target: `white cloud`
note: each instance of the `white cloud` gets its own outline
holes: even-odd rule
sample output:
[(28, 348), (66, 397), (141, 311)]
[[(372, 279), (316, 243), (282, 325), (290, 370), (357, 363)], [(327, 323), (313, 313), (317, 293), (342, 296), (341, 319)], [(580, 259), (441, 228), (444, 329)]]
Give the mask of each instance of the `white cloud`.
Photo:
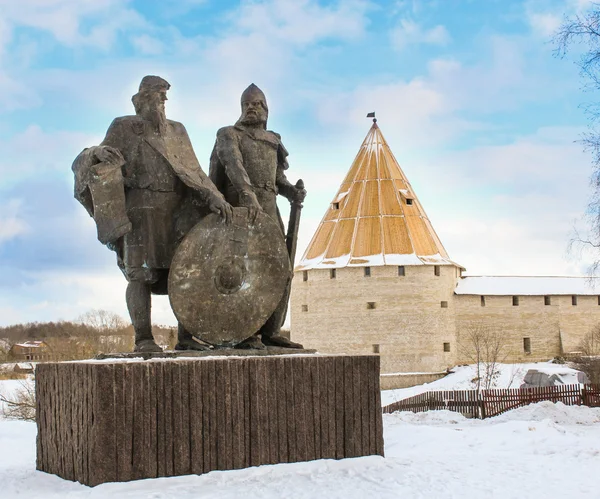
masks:
[[(375, 110), (381, 124), (393, 140), (416, 152), (427, 148), (440, 147), (449, 142), (466, 137), (468, 132), (488, 130), (497, 134), (503, 132), (496, 121), (488, 118), (496, 113), (508, 116), (511, 111), (518, 113), (524, 106), (561, 99), (566, 91), (572, 91), (571, 80), (557, 78), (555, 64), (561, 63), (551, 57), (549, 50), (543, 52), (547, 59), (540, 56), (545, 47), (532, 46), (527, 37), (492, 35), (480, 43), (483, 53), (476, 64), (467, 65), (450, 58), (431, 59), (427, 64), (427, 70), (424, 74), (407, 79), (392, 79), (388, 76), (364, 81), (354, 88), (346, 91), (324, 89), (318, 94), (312, 96), (316, 113), (321, 123), (329, 127), (334, 126), (338, 132), (354, 133), (359, 127), (364, 128), (366, 112)], [(512, 137), (519, 123), (505, 123), (501, 126)], [(550, 77), (553, 85), (547, 84)]]
[(406, 166), (405, 170), (451, 257), (466, 267), (471, 274), (577, 275), (583, 273), (590, 259), (578, 261), (566, 252), (574, 223), (582, 218), (589, 196), (590, 159), (575, 141), (581, 129), (548, 127), (527, 136), (520, 137), (505, 145), (480, 146), (460, 151), (450, 151), (436, 156), (420, 164)]
[(333, 94), (326, 96), (317, 108), (318, 117), (325, 124), (348, 127), (349, 123), (361, 128), (365, 128), (365, 113), (374, 109), (384, 129), (391, 130), (394, 138), (415, 148), (442, 143), (475, 126), (453, 114), (457, 109), (455, 102), (433, 85), (430, 80), (416, 78), (410, 81), (376, 85), (363, 85), (350, 92)]
[(29, 85), (23, 82), (19, 82), (14, 78), (5, 73), (0, 72), (0, 112), (8, 112), (20, 109), (24, 109), (36, 107), (40, 105), (42, 101), (36, 91)]
[(9, 199), (8, 201), (0, 205), (0, 244), (10, 240), (24, 233), (28, 232), (29, 228), (25, 221), (20, 217), (19, 213), (22, 209), (23, 201), (20, 199)]
[(177, 17), (186, 14), (191, 11), (207, 4), (209, 0), (162, 0), (163, 15), (168, 18)]
[(548, 38), (558, 29), (562, 21), (562, 17), (558, 15), (550, 13), (541, 13), (531, 12), (528, 16), (528, 20), (531, 27), (534, 32)]
[(398, 25), (390, 33), (391, 42), (393, 47), (397, 50), (402, 50), (411, 45), (427, 44), (432, 45), (446, 45), (452, 40), (446, 28), (442, 25), (437, 25), (431, 28), (426, 29), (414, 21), (407, 19), (401, 19)]
[(158, 55), (162, 53), (164, 49), (163, 43), (159, 40), (146, 34), (137, 36), (133, 36), (131, 39), (132, 43), (137, 50), (146, 55)]
[(37, 175), (49, 170), (69, 172), (70, 163), (64, 164), (64, 158), (71, 162), (83, 148), (100, 142), (103, 138), (78, 132), (63, 131), (45, 132), (37, 125), (31, 125), (22, 132), (6, 140), (0, 140), (0, 148), (3, 152), (0, 158), (0, 173), (4, 179), (21, 179), (33, 175)]
[[(0, 311), (6, 310), (10, 312), (7, 316), (0, 314), (0, 325), (38, 321), (72, 320), (92, 309), (100, 309), (114, 312), (129, 320), (125, 297), (127, 282), (115, 264), (110, 266), (100, 266), (96, 269), (84, 271), (80, 270), (45, 271), (27, 275), (29, 282), (17, 288), (9, 295), (5, 293), (0, 294)], [(177, 325), (177, 323), (166, 296), (152, 296), (152, 323), (157, 324)]]
[[(40, 93), (35, 87), (43, 87), (43, 81), (31, 82), (29, 75), (23, 76), (30, 66), (29, 62), (35, 54), (47, 51), (51, 43), (47, 40), (41, 41), (37, 38), (40, 32), (48, 34), (59, 44), (71, 48), (91, 47), (98, 50), (107, 51), (113, 47), (120, 33), (141, 31), (148, 28), (148, 24), (141, 15), (128, 6), (130, 0), (0, 0), (0, 101), (0, 112), (37, 107), (42, 104)], [(27, 28), (31, 31), (36, 30), (36, 38), (28, 34), (16, 37), (15, 33), (18, 28)]]
[[(59, 43), (72, 47), (80, 45), (90, 45), (105, 49), (109, 48), (114, 43), (117, 32), (146, 26), (144, 19), (134, 10), (127, 7), (128, 0), (22, 0), (18, 1), (6, 0), (2, 2), (2, 18), (4, 25), (33, 28), (50, 33)], [(83, 30), (83, 20), (93, 23), (91, 28)]]
[(361, 36), (364, 32), (366, 20), (364, 15), (369, 3), (359, 0), (350, 0), (340, 1), (332, 6), (324, 6), (313, 0), (266, 0), (262, 2), (252, 2), (244, 3), (231, 16), (235, 27), (253, 33), (260, 33), (273, 41), (296, 44), (308, 44), (327, 38), (350, 39)]
[(561, 24), (565, 16), (579, 15), (583, 13), (595, 3), (595, 0), (526, 0), (524, 3), (524, 10), (526, 19), (533, 33), (547, 39), (552, 36), (555, 31)]
[(584, 128), (568, 127), (544, 127), (537, 130), (534, 134), (518, 137), (508, 144), (479, 146), (453, 153), (449, 158), (453, 175), (459, 175), (461, 184), (465, 182), (472, 186), (474, 182), (480, 182), (484, 179), (497, 185), (511, 186), (511, 190), (524, 186), (531, 189), (537, 189), (549, 194), (556, 195), (565, 190), (565, 175), (571, 184), (579, 189), (587, 189), (587, 180), (591, 172), (589, 156), (582, 151), (582, 145), (576, 142)]
[(395, 0), (390, 10), (391, 14), (395, 15), (399, 13), (403, 13), (410, 12), (412, 15), (417, 16), (429, 10), (436, 8), (439, 4), (439, 0)]
[(0, 60), (2, 60), (5, 50), (6, 45), (8, 44), (12, 37), (12, 30), (8, 22), (0, 17)]
[[(163, 76), (174, 85), (169, 96), (168, 111), (170, 118), (182, 120), (189, 128), (210, 129), (212, 137), (216, 127), (235, 121), (239, 112), (239, 97), (244, 88), (253, 81), (267, 91), (270, 101), (276, 104), (278, 100), (294, 103), (293, 93), (302, 73), (307, 68), (300, 66), (304, 49), (323, 40), (345, 40), (362, 36), (368, 21), (366, 14), (370, 4), (361, 0), (345, 1), (324, 5), (316, 0), (293, 2), (286, 0), (266, 0), (261, 2), (244, 2), (228, 14), (218, 35), (214, 37), (185, 37), (173, 27), (161, 29), (150, 26), (144, 31), (130, 33), (130, 38), (137, 48), (148, 53), (159, 52), (159, 42), (164, 46), (164, 53), (174, 53), (176, 57), (153, 61), (151, 69), (145, 59), (109, 62), (90, 70), (71, 71), (60, 69), (46, 69), (29, 72), (27, 92), (35, 96), (37, 105), (44, 96), (54, 92), (67, 93), (74, 102), (85, 102), (86, 106), (121, 115), (131, 112), (130, 99), (142, 76), (150, 72)], [(84, 1), (80, 7), (70, 7), (71, 28), (61, 35), (69, 43), (81, 42), (82, 37), (92, 37), (91, 32), (81, 33), (77, 20), (96, 9), (108, 16), (108, 12), (122, 12), (128, 3), (115, 0), (105, 0), (97, 6), (92, 2)], [(70, 0), (55, 0), (55, 10)], [(98, 21), (98, 26), (112, 26)], [(38, 19), (36, 25), (47, 26)], [(109, 79), (98, 75), (114, 75)], [(302, 102), (296, 102), (295, 106), (302, 107)], [(8, 105), (12, 102), (10, 97), (6, 97)], [(24, 96), (23, 105), (28, 101)], [(0, 95), (0, 107), (3, 99)]]

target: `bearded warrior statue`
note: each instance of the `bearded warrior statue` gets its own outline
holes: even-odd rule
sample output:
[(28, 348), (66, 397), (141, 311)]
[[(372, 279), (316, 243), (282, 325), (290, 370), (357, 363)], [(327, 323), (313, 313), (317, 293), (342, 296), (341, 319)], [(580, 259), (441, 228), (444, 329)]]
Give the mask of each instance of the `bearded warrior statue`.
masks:
[[(135, 332), (135, 352), (160, 352), (161, 348), (154, 342), (151, 325), (151, 294), (167, 294), (167, 282), (173, 254), (186, 233), (209, 212), (218, 213), (227, 223), (232, 216), (231, 207), (202, 170), (197, 159), (185, 128), (181, 123), (166, 119), (165, 104), (170, 83), (157, 76), (147, 76), (142, 79), (138, 92), (132, 99), (136, 115), (116, 118), (111, 124), (101, 145), (86, 149), (78, 156), (72, 167), (75, 175), (75, 196), (84, 206), (96, 222), (99, 240), (116, 252), (118, 264), (128, 282), (126, 301)], [(179, 323), (177, 350), (201, 350), (207, 347), (197, 340)]]
[[(277, 194), (281, 194), (293, 203), (302, 203), (306, 195), (306, 190), (295, 186), (287, 180), (285, 172), (288, 168), (288, 153), (281, 140), (280, 134), (267, 130), (268, 107), (264, 93), (252, 83), (243, 93), (241, 99), (241, 116), (235, 125), (222, 128), (218, 131), (215, 145), (211, 156), (209, 176), (219, 190), (233, 207), (244, 207), (248, 209), (251, 219), (264, 213), (277, 223), (280, 229), (274, 236), (285, 242), (284, 228), (276, 202)], [(276, 309), (257, 332), (244, 343), (249, 348), (264, 348), (268, 346), (295, 348), (302, 348), (302, 345), (292, 342), (279, 333), (286, 314), (292, 276), (291, 272), (287, 277), (287, 284)], [(273, 244), (268, 240), (264, 240), (263, 245)]]

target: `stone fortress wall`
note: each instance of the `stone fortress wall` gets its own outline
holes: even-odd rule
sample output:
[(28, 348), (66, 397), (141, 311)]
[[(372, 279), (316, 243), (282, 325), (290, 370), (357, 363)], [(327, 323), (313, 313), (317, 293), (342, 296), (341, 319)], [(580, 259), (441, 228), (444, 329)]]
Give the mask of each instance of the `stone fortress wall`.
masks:
[(501, 336), (504, 345), (502, 356), (506, 362), (532, 362), (544, 360), (578, 350), (581, 340), (600, 320), (600, 298), (596, 296), (517, 296), (487, 296), (454, 294), (460, 278), (460, 267), (451, 265), (403, 266), (403, 271), (396, 266), (349, 267), (334, 269), (314, 269), (296, 272), (292, 287), (291, 308), (291, 334), (293, 340), (324, 353), (380, 353), (382, 373), (429, 373), (443, 371), (452, 366), (472, 362), (466, 351), (470, 348), (469, 335), (476, 331), (486, 330)]

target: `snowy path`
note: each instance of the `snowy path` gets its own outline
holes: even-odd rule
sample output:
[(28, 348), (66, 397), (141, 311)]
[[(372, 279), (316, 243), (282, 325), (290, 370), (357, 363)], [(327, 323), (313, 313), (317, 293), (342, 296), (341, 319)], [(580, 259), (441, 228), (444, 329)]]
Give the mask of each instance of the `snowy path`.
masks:
[(384, 420), (386, 458), (370, 457), (335, 461), (329, 460), (261, 467), (238, 471), (214, 472), (205, 475), (147, 480), (118, 484), (107, 484), (90, 488), (35, 471), (35, 426), (29, 423), (0, 420), (0, 498), (118, 498), (262, 498), (373, 498), (461, 498), (600, 498), (600, 410), (543, 402), (484, 421), (468, 420), (457, 414), (444, 411), (417, 414), (407, 413), (387, 415)]

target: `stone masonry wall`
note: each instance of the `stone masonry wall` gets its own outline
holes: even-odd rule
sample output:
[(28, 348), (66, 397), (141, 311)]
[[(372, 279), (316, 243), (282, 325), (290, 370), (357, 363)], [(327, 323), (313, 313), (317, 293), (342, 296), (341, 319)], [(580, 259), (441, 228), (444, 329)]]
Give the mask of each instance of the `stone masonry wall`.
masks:
[[(508, 362), (532, 362), (549, 359), (566, 353), (578, 350), (581, 341), (593, 326), (600, 323), (600, 309), (597, 296), (577, 296), (577, 305), (573, 305), (571, 296), (549, 296), (550, 304), (545, 306), (545, 296), (518, 296), (518, 305), (513, 305), (513, 296), (485, 296), (485, 306), (482, 306), (481, 297), (477, 295), (455, 295), (457, 319), (456, 319), (458, 342), (462, 345), (467, 345), (469, 332), (480, 327), (495, 332), (501, 335), (506, 346), (503, 354)], [(469, 361), (469, 357), (463, 354), (463, 349), (459, 348), (458, 363)], [(530, 353), (525, 352), (524, 338), (529, 338), (530, 346)]]
[[(399, 276), (397, 266), (371, 267), (371, 277), (365, 277), (364, 267), (337, 268), (335, 278), (331, 278), (330, 269), (308, 270), (308, 281), (303, 281), (303, 271), (296, 272), (292, 287), (291, 308), (291, 338), (323, 353), (368, 354), (379, 350), (382, 373), (409, 372), (439, 372), (458, 364), (472, 362), (465, 352), (470, 343), (466, 338), (473, 329), (481, 328), (496, 332), (502, 336), (505, 346), (501, 358), (508, 362), (536, 362), (578, 350), (582, 339), (595, 325), (600, 324), (600, 306), (598, 296), (577, 296), (577, 305), (573, 305), (571, 296), (550, 296), (550, 305), (545, 305), (544, 296), (519, 296), (518, 305), (513, 306), (513, 296), (485, 296), (485, 307), (479, 295), (454, 295), (454, 289), (459, 277), (459, 268), (451, 266), (440, 266), (440, 276), (434, 276), (434, 265), (405, 266), (405, 276)], [(524, 338), (529, 338), (530, 353), (525, 352)], [(375, 308), (369, 308), (368, 302), (373, 302)], [(447, 302), (447, 308), (442, 308), (442, 301)]]
[[(293, 282), (291, 303), (292, 339), (304, 344), (305, 348), (314, 348), (323, 353), (372, 353), (379, 349), (382, 373), (442, 371), (455, 364), (456, 331), (453, 292), (458, 276), (458, 268), (453, 266), (439, 266), (440, 275), (436, 277), (433, 265), (405, 266), (405, 276), (398, 276), (398, 266), (371, 267), (371, 277), (365, 277), (364, 267), (352, 267), (337, 269), (335, 278), (331, 278), (330, 269), (308, 270), (308, 281), (303, 281), (303, 271), (297, 272)], [(450, 352), (444, 352), (444, 343), (450, 343)], [(374, 308), (369, 308), (368, 302), (374, 303)], [(443, 301), (448, 307), (442, 308)]]

